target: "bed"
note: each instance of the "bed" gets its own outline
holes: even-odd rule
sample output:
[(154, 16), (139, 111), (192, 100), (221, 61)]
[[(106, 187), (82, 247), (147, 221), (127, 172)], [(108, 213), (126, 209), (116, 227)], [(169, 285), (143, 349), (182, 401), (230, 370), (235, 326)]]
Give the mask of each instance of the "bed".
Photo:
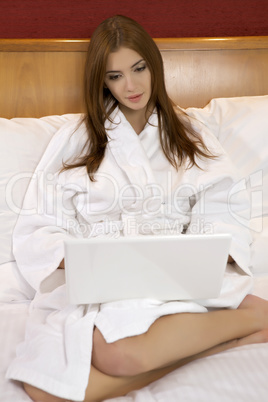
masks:
[[(0, 220), (0, 341), (1, 355), (0, 378), (0, 402), (30, 402), (20, 383), (5, 380), (5, 372), (15, 353), (16, 347), (23, 338), (30, 300), (33, 295), (18, 271), (12, 252), (12, 233), (29, 180), (49, 141), (62, 124), (84, 111), (82, 88), (83, 70), (88, 40), (24, 40), (6, 39), (0, 41), (0, 167)], [(240, 188), (247, 188), (251, 202), (250, 220), (245, 221), (242, 216), (236, 216), (240, 223), (249, 225), (253, 236), (251, 266), (255, 278), (254, 293), (268, 300), (268, 53), (268, 37), (233, 37), (229, 38), (167, 39), (156, 39), (164, 60), (167, 90), (175, 103), (186, 109), (187, 113), (207, 125), (214, 133), (232, 158), (241, 175)], [(221, 401), (266, 402), (268, 391), (268, 344), (258, 344), (238, 348), (196, 361), (173, 372), (143, 389), (132, 392), (126, 396), (109, 400), (115, 402), (176, 402), (180, 401), (195, 402)]]

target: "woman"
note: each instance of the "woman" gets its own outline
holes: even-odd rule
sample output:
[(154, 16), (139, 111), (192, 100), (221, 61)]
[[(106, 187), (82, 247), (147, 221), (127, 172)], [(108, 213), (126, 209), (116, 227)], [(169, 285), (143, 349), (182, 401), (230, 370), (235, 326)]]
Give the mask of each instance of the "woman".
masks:
[[(25, 339), (8, 371), (8, 377), (22, 381), (26, 391), (34, 401), (52, 401), (73, 400), (98, 401), (115, 396), (124, 395), (131, 390), (140, 388), (190, 361), (240, 345), (268, 341), (268, 303), (248, 294), (252, 286), (248, 265), (250, 236), (247, 229), (237, 224), (234, 215), (247, 208), (247, 202), (241, 193), (227, 206), (228, 193), (235, 182), (232, 165), (213, 136), (195, 122), (195, 130), (179, 108), (175, 108), (166, 93), (161, 55), (150, 37), (135, 21), (118, 15), (105, 21), (98, 27), (91, 39), (86, 67), (85, 92), (87, 112), (84, 120), (67, 123), (53, 139), (39, 165), (26, 195), (24, 207), (14, 233), (14, 251), (19, 268), (26, 279), (36, 291), (27, 325)], [(64, 268), (63, 240), (71, 236), (79, 237), (144, 235), (170, 233), (208, 233), (231, 232), (233, 239), (230, 254), (240, 268), (229, 268), (220, 298), (202, 303), (190, 302), (165, 303), (155, 300), (130, 300), (99, 305), (70, 306), (66, 300), (64, 283), (56, 283), (57, 266)], [(230, 283), (234, 291), (229, 291)]]

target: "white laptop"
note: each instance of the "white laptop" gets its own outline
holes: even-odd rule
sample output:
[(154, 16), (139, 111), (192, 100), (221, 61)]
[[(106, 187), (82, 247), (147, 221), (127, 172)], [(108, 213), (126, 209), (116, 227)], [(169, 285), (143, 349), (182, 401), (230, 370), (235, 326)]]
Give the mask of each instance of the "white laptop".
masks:
[(217, 235), (191, 235), (122, 237), (117, 239), (105, 238), (81, 239), (72, 239), (65, 241), (65, 260), (66, 282), (69, 301), (73, 304), (101, 303), (125, 299), (142, 298), (151, 298), (165, 301), (176, 300), (187, 300), (215, 298), (219, 295), (221, 288), (231, 242), (231, 234), (219, 234)]

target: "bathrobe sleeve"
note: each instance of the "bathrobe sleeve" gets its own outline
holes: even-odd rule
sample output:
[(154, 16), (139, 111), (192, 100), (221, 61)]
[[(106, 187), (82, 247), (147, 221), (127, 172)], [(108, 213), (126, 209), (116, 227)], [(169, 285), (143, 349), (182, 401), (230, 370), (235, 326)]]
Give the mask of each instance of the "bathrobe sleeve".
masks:
[(53, 137), (33, 175), (26, 193), (22, 209), (13, 233), (13, 252), (20, 271), (27, 281), (35, 290), (39, 290), (41, 282), (57, 268), (64, 256), (64, 250), (63, 241), (72, 234), (70, 228), (74, 229), (77, 224), (75, 214), (74, 201), (77, 193), (83, 191), (77, 179), (77, 169), (72, 169), (62, 173), (58, 173), (62, 167), (62, 161), (69, 161), (75, 154), (80, 152), (85, 141), (85, 126), (79, 122), (78, 117), (65, 124)]
[(187, 231), (189, 233), (205, 233), (209, 234), (222, 233), (228, 233), (232, 235), (232, 240), (230, 254), (241, 269), (250, 276), (251, 274), (249, 265), (250, 263), (250, 246), (251, 242), (250, 225), (250, 204), (244, 178), (240, 176), (229, 157), (213, 134), (203, 127), (200, 131), (205, 143), (212, 153), (217, 156), (215, 159), (207, 159), (198, 161), (201, 170), (196, 167), (190, 168), (187, 174), (189, 183), (194, 183), (197, 190), (191, 216), (191, 221)]

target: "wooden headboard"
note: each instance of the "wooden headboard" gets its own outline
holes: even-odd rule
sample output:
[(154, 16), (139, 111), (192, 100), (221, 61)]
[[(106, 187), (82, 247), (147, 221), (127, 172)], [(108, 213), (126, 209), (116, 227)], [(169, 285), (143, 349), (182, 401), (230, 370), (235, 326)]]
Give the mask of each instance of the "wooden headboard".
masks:
[[(193, 106), (202, 107), (215, 97), (225, 97), (268, 94), (268, 36), (262, 37), (199, 38), (169, 39), (154, 39), (161, 50), (164, 62), (167, 89), (172, 99), (178, 104), (183, 107)], [(89, 39), (74, 40), (54, 39), (45, 40), (15, 39), (0, 39), (0, 116), (9, 118), (16, 117), (39, 117), (47, 115), (83, 112), (83, 73), (86, 54)]]

